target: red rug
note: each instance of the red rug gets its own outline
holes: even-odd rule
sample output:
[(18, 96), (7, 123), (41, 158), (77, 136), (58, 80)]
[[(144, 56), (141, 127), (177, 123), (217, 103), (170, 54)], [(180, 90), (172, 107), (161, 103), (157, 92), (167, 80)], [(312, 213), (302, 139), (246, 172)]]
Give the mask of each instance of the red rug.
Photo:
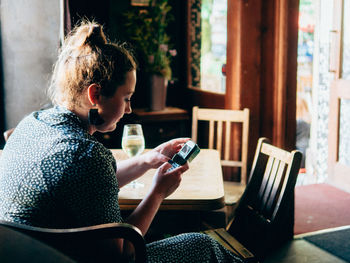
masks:
[(312, 185), (297, 186), (295, 189), (295, 219), (294, 234), (300, 234), (339, 226), (350, 225), (350, 193), (346, 192), (327, 184), (314, 184)]

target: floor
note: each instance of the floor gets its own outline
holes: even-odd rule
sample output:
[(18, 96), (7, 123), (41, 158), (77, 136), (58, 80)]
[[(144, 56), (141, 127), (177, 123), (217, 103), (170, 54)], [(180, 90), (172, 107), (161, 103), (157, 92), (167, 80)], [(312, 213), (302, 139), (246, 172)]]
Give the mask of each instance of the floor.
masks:
[[(341, 228), (337, 227), (337, 228), (328, 229), (309, 233), (298, 235), (295, 236), (294, 240), (280, 248), (278, 251), (264, 260), (263, 262), (270, 263), (277, 263), (281, 262), (286, 263), (317, 263), (343, 263), (347, 262), (343, 260), (314, 245), (302, 238), (307, 235), (310, 235), (324, 231), (333, 231)], [(304, 173), (300, 173), (298, 178), (297, 185), (306, 185), (318, 183), (317, 178), (312, 175)]]
[(343, 263), (347, 262), (339, 258), (334, 256), (333, 255), (302, 239), (296, 239), (291, 242), (287, 244), (277, 252), (262, 262), (267, 263), (316, 263)]
[[(350, 226), (344, 226), (342, 227), (336, 227), (308, 233), (297, 235), (295, 237), (292, 241), (286, 244), (271, 255), (262, 262), (266, 263), (281, 263), (279, 262), (288, 263), (329, 263), (343, 263), (347, 262), (314, 245), (303, 238), (308, 235), (312, 235), (316, 233), (326, 232), (329, 231), (333, 231)], [(298, 179), (297, 186), (314, 184), (319, 183), (316, 177), (312, 175), (304, 173), (300, 173)]]
[(348, 225), (350, 225), (350, 194), (338, 188), (328, 184), (323, 183), (321, 184), (303, 185), (295, 187), (295, 216), (294, 233), (297, 234), (305, 233), (325, 229)]
[(295, 236), (294, 240), (284, 246), (263, 261), (265, 263), (281, 263), (279, 262), (288, 263), (344, 263), (347, 262), (335, 256), (303, 239), (304, 236), (317, 234), (349, 228), (350, 226), (344, 226), (342, 227), (332, 228), (308, 233)]

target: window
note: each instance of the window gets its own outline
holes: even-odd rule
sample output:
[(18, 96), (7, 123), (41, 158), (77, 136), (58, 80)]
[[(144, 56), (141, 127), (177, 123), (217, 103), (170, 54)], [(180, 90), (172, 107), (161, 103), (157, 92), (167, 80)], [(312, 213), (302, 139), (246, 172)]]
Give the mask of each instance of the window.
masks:
[(200, 68), (201, 82), (200, 89), (218, 93), (225, 93), (226, 85), (225, 67), (226, 63), (226, 53), (227, 31), (227, 0), (203, 0), (201, 7), (201, 49)]

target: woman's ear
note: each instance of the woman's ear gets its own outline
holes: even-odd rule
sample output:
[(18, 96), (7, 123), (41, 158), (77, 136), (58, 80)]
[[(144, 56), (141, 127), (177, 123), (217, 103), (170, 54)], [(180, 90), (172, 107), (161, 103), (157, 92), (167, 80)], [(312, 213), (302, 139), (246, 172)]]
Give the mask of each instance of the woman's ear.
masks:
[(100, 91), (101, 91), (101, 87), (98, 84), (94, 83), (87, 88), (87, 92), (88, 98), (92, 105), (94, 105), (98, 104), (101, 96)]

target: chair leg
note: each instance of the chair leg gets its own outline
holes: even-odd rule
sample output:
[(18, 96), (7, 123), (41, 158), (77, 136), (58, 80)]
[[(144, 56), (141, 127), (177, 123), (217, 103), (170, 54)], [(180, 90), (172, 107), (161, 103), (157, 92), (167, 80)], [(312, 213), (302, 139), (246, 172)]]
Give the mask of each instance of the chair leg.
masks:
[(205, 230), (208, 229), (222, 228), (226, 228), (227, 220), (227, 211), (226, 207), (224, 207), (222, 208), (217, 210), (201, 212), (201, 229)]

